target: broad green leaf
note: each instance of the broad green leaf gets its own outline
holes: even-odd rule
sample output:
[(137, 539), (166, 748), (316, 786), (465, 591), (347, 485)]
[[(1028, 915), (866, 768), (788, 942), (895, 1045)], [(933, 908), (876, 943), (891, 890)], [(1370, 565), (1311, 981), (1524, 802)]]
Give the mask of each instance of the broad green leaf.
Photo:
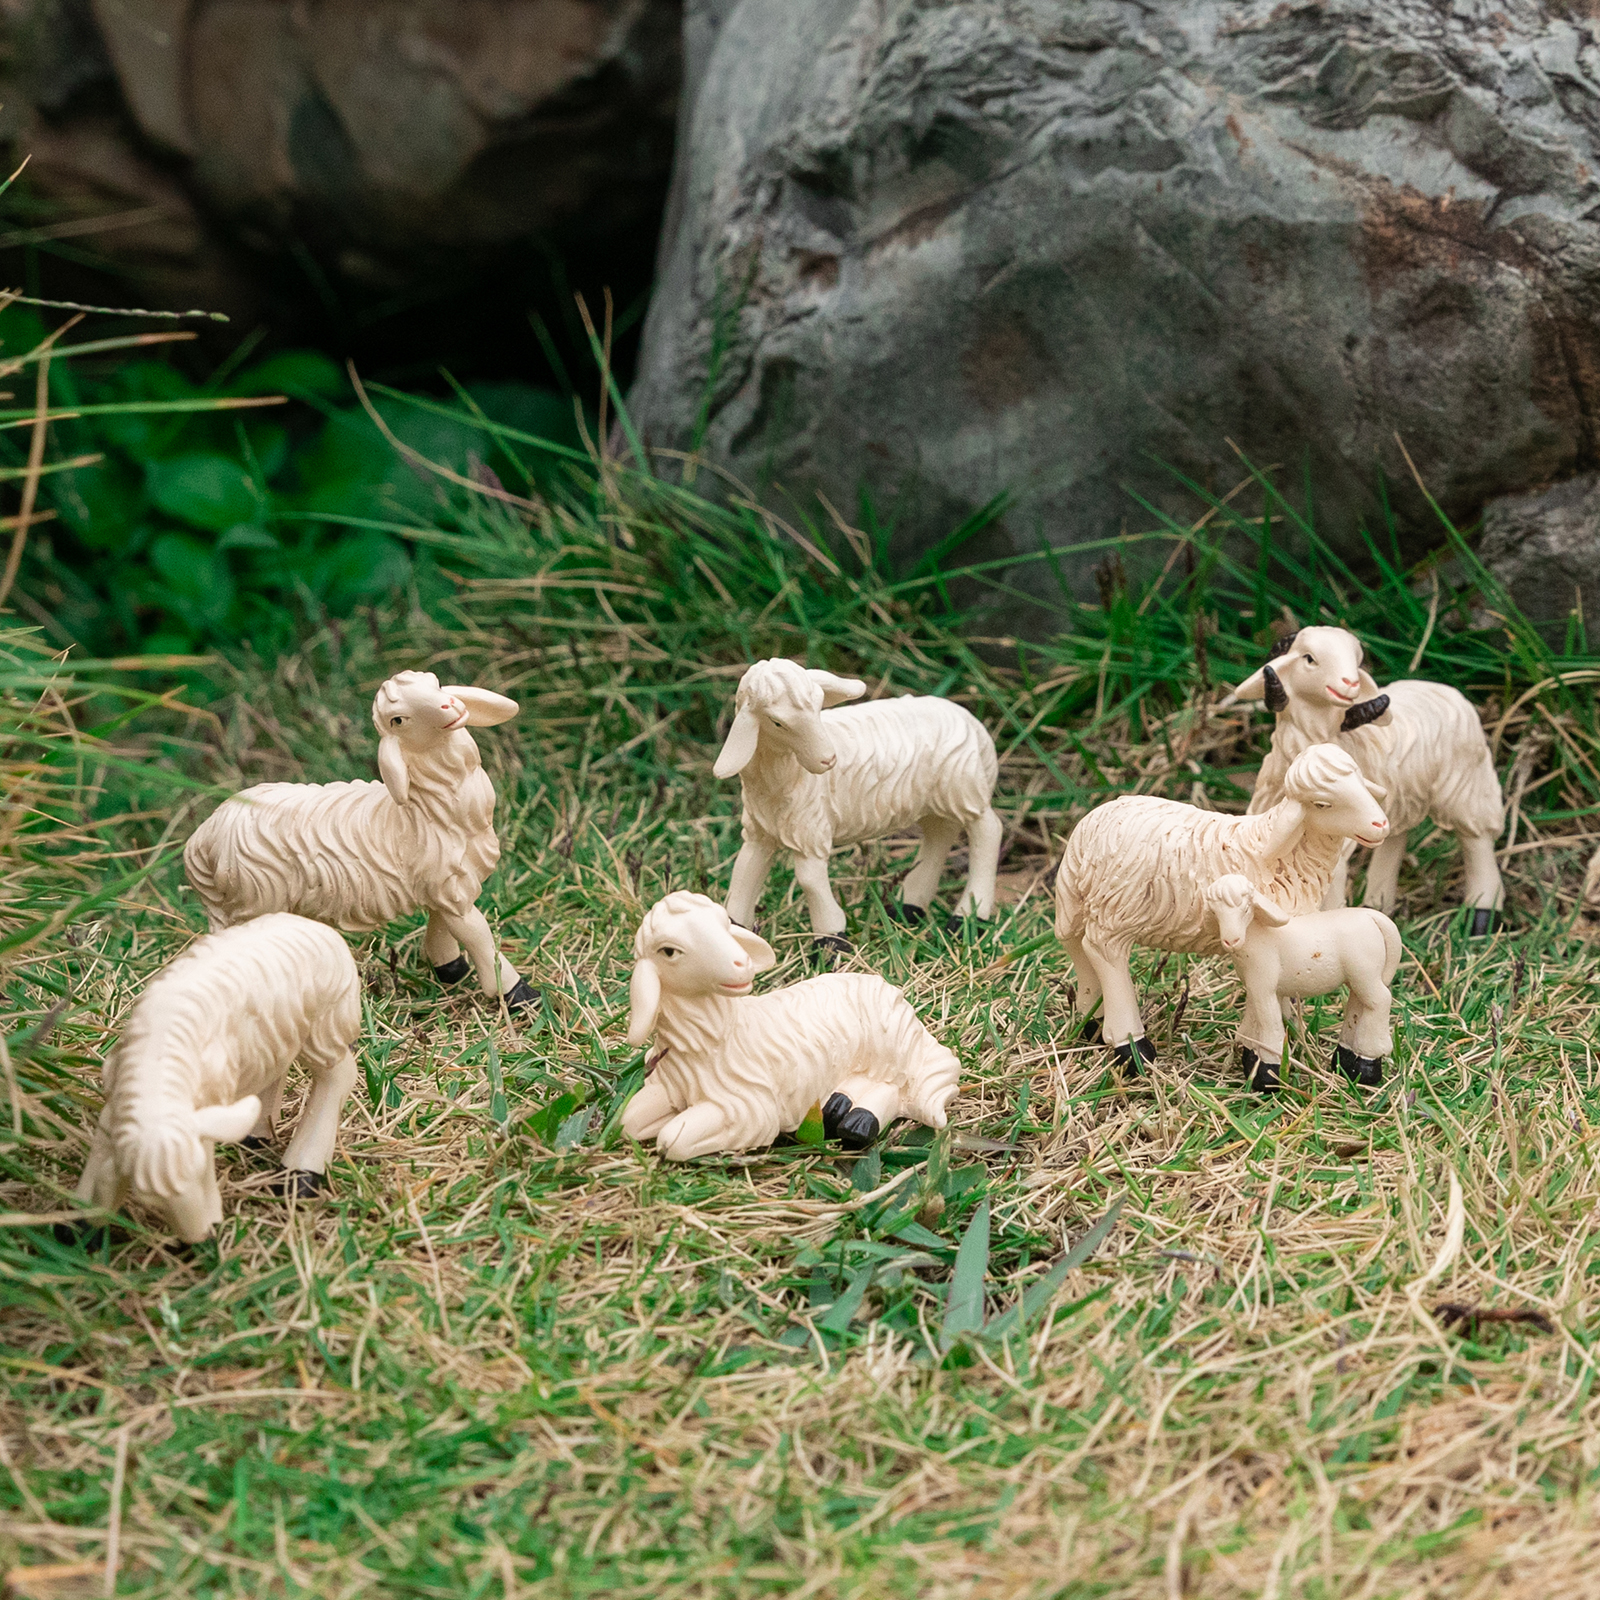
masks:
[(235, 586), (225, 558), (208, 545), (188, 535), (168, 533), (157, 538), (150, 548), (150, 564), (168, 587), (168, 602), (192, 625), (214, 629), (221, 625), (233, 604)]
[(825, 1332), (844, 1333), (861, 1303), (875, 1270), (875, 1264), (869, 1263), (854, 1274), (838, 1299), (828, 1311), (817, 1323), (818, 1328)]
[(1091, 1256), (1112, 1230), (1125, 1204), (1125, 1199), (1119, 1199), (1054, 1265), (1046, 1276), (1029, 1287), (1012, 1307), (990, 1321), (983, 1331), (985, 1338), (1002, 1339), (1013, 1333), (1022, 1332), (1046, 1308), (1069, 1274)]
[(258, 526), (241, 523), (230, 528), (222, 534), (215, 547), (219, 550), (234, 548), (276, 550), (281, 548), (280, 542), (273, 534)]
[(874, 1149), (856, 1160), (851, 1175), (852, 1186), (857, 1192), (866, 1193), (877, 1187), (882, 1181), (882, 1158), (879, 1150)]
[(801, 1145), (820, 1146), (826, 1141), (820, 1102), (814, 1102), (795, 1131), (794, 1137)]
[(983, 1322), (984, 1286), (988, 1270), (990, 1237), (990, 1203), (986, 1198), (977, 1207), (958, 1248), (939, 1340), (940, 1354), (948, 1353), (961, 1338), (978, 1332)]
[(198, 528), (218, 532), (253, 520), (261, 508), (255, 486), (241, 463), (215, 452), (195, 452), (149, 463), (147, 470), (148, 491), (156, 506)]
[(297, 396), (313, 395), (325, 398), (349, 397), (348, 379), (342, 367), (326, 354), (312, 350), (292, 350), (278, 353), (244, 372), (228, 386), (228, 394), (253, 395), (282, 392)]
[(563, 1120), (556, 1132), (553, 1146), (558, 1150), (564, 1150), (581, 1143), (590, 1123), (594, 1107), (585, 1107)]

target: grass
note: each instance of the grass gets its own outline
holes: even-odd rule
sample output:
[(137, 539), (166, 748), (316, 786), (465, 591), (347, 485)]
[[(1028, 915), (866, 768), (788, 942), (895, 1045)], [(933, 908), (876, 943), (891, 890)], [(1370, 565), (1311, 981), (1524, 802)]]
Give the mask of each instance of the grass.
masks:
[[(1590, 658), (1579, 635), (1557, 653), (1498, 602), (1457, 542), (1419, 570), (1375, 549), (1371, 586), (1342, 568), (1265, 481), (1142, 536), (1167, 564), (1159, 582), (1128, 584), (1112, 551), (1098, 608), (1068, 603), (1048, 643), (954, 629), (950, 597), (1005, 594), (1015, 570), (885, 572), (873, 526), (793, 527), (606, 461), (515, 508), (478, 495), (381, 531), (428, 548), (454, 595), (328, 626), (286, 657), (169, 665), (158, 703), (115, 672), (57, 665), (13, 632), (0, 712), (11, 833), (0, 932), (9, 1116), (0, 1116), (1, 1556), (17, 1595), (153, 1595), (1083, 1597), (1593, 1594), (1600, 1577), (1596, 1534), (1596, 993), (1576, 895), (1600, 794)], [(55, 1239), (98, 1102), (97, 1063), (132, 999), (202, 924), (171, 851), (214, 795), (260, 780), (371, 774), (370, 693), (390, 669), (418, 664), (517, 695), (522, 718), (477, 740), (498, 790), (504, 857), (483, 901), (516, 964), (545, 989), (539, 1014), (510, 1022), (423, 975), (417, 918), (355, 942), (367, 984), (362, 1083), (347, 1107), (330, 1200), (286, 1207), (243, 1151), (220, 1153), (226, 1217), (216, 1242), (183, 1252), (137, 1217), (89, 1246)], [(881, 909), (914, 844), (890, 839), (834, 858), (862, 966), (889, 975), (964, 1062), (950, 1135), (905, 1129), (860, 1159), (809, 1144), (668, 1168), (616, 1129), (642, 1064), (623, 1039), (631, 935), (643, 908), (672, 886), (722, 892), (738, 841), (736, 791), (709, 771), (740, 664), (772, 651), (861, 672), (878, 692), (945, 692), (984, 716), (1002, 749), (1003, 906), (991, 930), (968, 939), (902, 930)], [(1050, 931), (1048, 870), (1075, 818), (1104, 794), (1134, 788), (1241, 809), (1266, 719), (1214, 710), (1221, 686), (1255, 665), (1283, 612), (1355, 625), (1387, 678), (1417, 663), (1482, 700), (1517, 819), (1507, 849), (1508, 931), (1471, 943), (1454, 912), (1460, 861), (1447, 840), (1420, 830), (1402, 882), (1405, 948), (1388, 1085), (1362, 1095), (1327, 1070), (1337, 1010), (1312, 1002), (1290, 1036), (1289, 1088), (1271, 1104), (1248, 1095), (1231, 1057), (1239, 993), (1222, 961), (1141, 954), (1135, 969), (1160, 1062), (1127, 1078), (1071, 1038), (1062, 961)], [(809, 971), (809, 927), (782, 867), (763, 904), (783, 984)], [(1441, 1303), (1542, 1311), (1551, 1325), (1440, 1322)], [(486, 422), (509, 452), (537, 446)]]

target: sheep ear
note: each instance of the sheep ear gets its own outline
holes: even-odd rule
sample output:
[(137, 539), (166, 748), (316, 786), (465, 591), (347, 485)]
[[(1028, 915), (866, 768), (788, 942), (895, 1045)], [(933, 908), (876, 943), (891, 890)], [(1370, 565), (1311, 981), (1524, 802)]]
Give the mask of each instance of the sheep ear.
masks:
[(1291, 919), (1287, 912), (1258, 892), (1253, 895), (1255, 915), (1261, 920), (1272, 926), (1281, 927), (1288, 923)]
[(407, 805), (409, 796), (409, 774), (398, 736), (387, 734), (380, 739), (378, 755), (378, 765), (380, 776), (392, 800), (398, 805)]
[(660, 974), (652, 960), (644, 958), (636, 962), (630, 983), (630, 1013), (627, 1039), (631, 1046), (642, 1046), (653, 1032), (661, 998)]
[(1365, 786), (1375, 799), (1382, 801), (1387, 797), (1388, 791), (1386, 787), (1369, 779), (1363, 779)]
[(468, 711), (468, 725), (486, 727), (498, 725), (517, 716), (520, 708), (516, 701), (494, 692), (471, 686), (445, 686), (441, 693), (459, 698)]
[(754, 971), (758, 973), (765, 971), (776, 965), (777, 957), (769, 943), (753, 932), (736, 924), (729, 927), (732, 936), (754, 963)]
[(823, 709), (830, 708), (844, 702), (858, 698), (866, 692), (866, 683), (858, 679), (840, 677), (821, 669), (808, 669), (808, 676), (823, 689)]
[[(1387, 726), (1392, 722), (1391, 701), (1387, 694), (1375, 693), (1372, 697), (1365, 699), (1350, 707), (1341, 722), (1341, 731), (1349, 732), (1368, 725)], [(1376, 688), (1364, 670), (1360, 675), (1364, 688), (1369, 684)]]
[(260, 1099), (254, 1095), (249, 1095), (231, 1104), (206, 1107), (195, 1111), (193, 1124), (195, 1133), (199, 1138), (221, 1143), (237, 1142), (247, 1136), (260, 1120), (262, 1107)]
[(713, 768), (715, 778), (724, 779), (736, 775), (745, 768), (756, 752), (759, 726), (755, 713), (747, 708), (738, 712)]
[(1264, 696), (1264, 674), (1266, 669), (1264, 667), (1248, 677), (1235, 687), (1222, 703), (1223, 708), (1237, 702), (1251, 702), (1261, 700)]

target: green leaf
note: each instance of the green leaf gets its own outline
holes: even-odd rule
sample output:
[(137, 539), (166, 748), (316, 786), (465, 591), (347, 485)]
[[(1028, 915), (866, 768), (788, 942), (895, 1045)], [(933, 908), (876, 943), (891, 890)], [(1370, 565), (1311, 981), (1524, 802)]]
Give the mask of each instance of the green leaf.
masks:
[(216, 548), (222, 550), (233, 548), (277, 550), (281, 548), (280, 541), (268, 531), (260, 527), (242, 522), (226, 530), (218, 540)]
[(593, 1114), (593, 1107), (585, 1107), (563, 1120), (557, 1130), (554, 1139), (554, 1149), (565, 1150), (579, 1144), (586, 1133)]
[(188, 535), (170, 533), (157, 538), (150, 548), (150, 564), (168, 587), (168, 602), (185, 620), (196, 626), (214, 628), (221, 625), (234, 602), (235, 586), (225, 558), (208, 545)]
[(280, 352), (246, 371), (228, 386), (228, 394), (253, 395), (282, 392), (297, 396), (313, 395), (327, 398), (348, 397), (348, 382), (344, 370), (331, 358), (315, 350), (293, 350)]
[(978, 1206), (960, 1242), (951, 1281), (944, 1320), (940, 1331), (939, 1346), (941, 1355), (948, 1353), (959, 1340), (980, 1330), (983, 1323), (984, 1285), (988, 1270), (990, 1239), (990, 1203), (986, 1198)]
[(524, 1125), (525, 1129), (547, 1147), (554, 1149), (561, 1130), (572, 1118), (582, 1105), (582, 1098), (577, 1092), (565, 1092), (528, 1117)]
[(861, 1193), (868, 1193), (882, 1182), (882, 1158), (879, 1150), (874, 1149), (856, 1160), (851, 1175), (852, 1188)]
[(820, 1102), (814, 1102), (795, 1131), (794, 1138), (801, 1144), (812, 1146), (821, 1146), (826, 1141)]
[(821, 1331), (843, 1334), (860, 1305), (876, 1268), (873, 1262), (857, 1270), (838, 1299), (823, 1317), (816, 1324)]
[(165, 512), (199, 528), (219, 532), (253, 520), (261, 509), (254, 483), (240, 463), (216, 452), (195, 452), (149, 463), (146, 478), (151, 499)]
[(1118, 1199), (1111, 1207), (1054, 1265), (1045, 1277), (1030, 1286), (1012, 1307), (992, 1320), (983, 1330), (984, 1338), (1003, 1339), (1014, 1333), (1021, 1332), (1047, 1307), (1069, 1274), (1091, 1256), (1112, 1230), (1125, 1204), (1125, 1199)]

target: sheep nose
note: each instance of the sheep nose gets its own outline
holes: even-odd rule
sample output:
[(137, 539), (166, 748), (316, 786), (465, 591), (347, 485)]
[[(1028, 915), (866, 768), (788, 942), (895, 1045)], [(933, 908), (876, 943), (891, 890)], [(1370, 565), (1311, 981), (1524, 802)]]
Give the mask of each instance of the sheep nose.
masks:
[(836, 764), (837, 760), (836, 755), (831, 754), (821, 758), (819, 763), (823, 771), (831, 770)]
[(1359, 687), (1359, 677), (1343, 677), (1342, 682), (1347, 686), (1353, 688)]

